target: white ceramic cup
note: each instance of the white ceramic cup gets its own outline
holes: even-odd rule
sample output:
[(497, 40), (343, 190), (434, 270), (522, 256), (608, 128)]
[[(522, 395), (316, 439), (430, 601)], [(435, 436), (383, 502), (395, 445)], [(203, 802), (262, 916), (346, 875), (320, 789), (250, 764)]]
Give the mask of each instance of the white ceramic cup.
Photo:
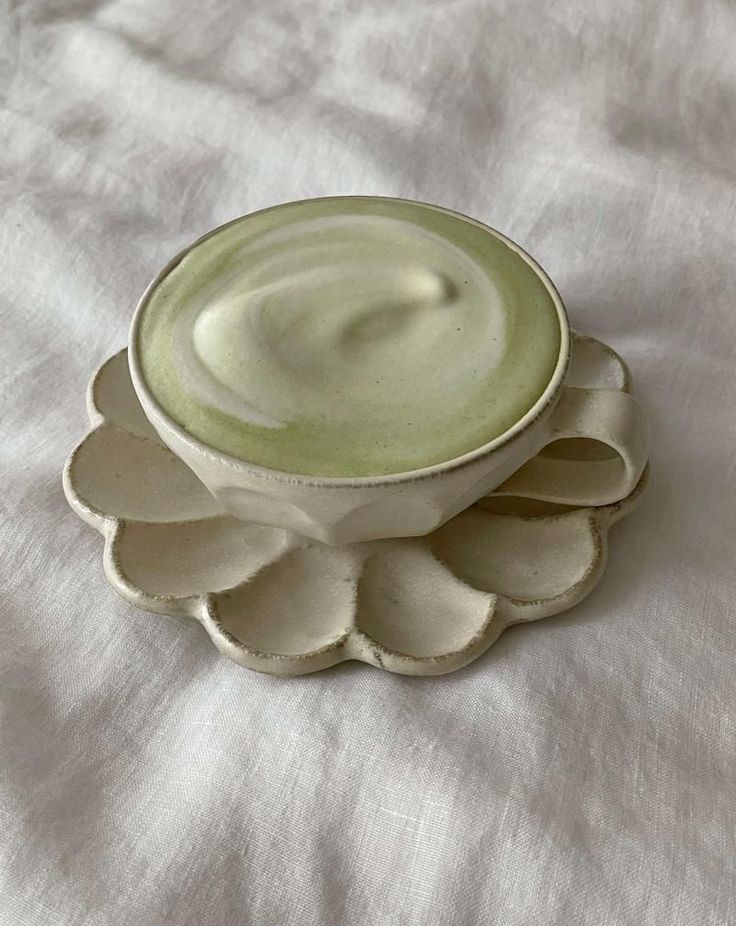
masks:
[[(541, 267), (515, 243), (481, 223), (468, 219), (512, 248), (531, 266), (549, 291), (557, 310), (561, 334), (558, 361), (548, 386), (532, 408), (507, 431), (481, 447), (448, 461), (407, 472), (375, 477), (314, 477), (273, 470), (238, 459), (209, 447), (184, 430), (161, 407), (143, 379), (137, 345), (141, 317), (154, 289), (194, 246), (221, 229), (215, 229), (177, 255), (147, 288), (136, 309), (131, 329), (129, 359), (132, 381), (145, 415), (166, 445), (192, 470), (222, 505), (223, 510), (241, 519), (293, 531), (326, 543), (340, 544), (384, 538), (427, 534), (494, 489), (503, 494), (573, 505), (596, 506), (616, 503), (634, 490), (648, 458), (649, 426), (642, 408), (632, 396), (616, 390), (587, 390), (565, 386), (571, 347), (571, 335), (565, 309), (557, 291)], [(549, 443), (567, 438), (590, 438), (608, 446), (614, 453), (584, 464), (562, 458), (535, 456)]]

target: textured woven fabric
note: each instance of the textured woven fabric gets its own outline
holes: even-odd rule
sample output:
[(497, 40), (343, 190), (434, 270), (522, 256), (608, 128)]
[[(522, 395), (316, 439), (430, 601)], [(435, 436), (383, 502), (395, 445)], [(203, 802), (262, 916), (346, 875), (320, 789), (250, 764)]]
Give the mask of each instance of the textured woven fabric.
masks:
[[(483, 0), (175, 2), (171, 0), (20, 0), (0, 12), (3, 99), (0, 111), (0, 422), (2, 601), (0, 785), (0, 921), (4, 926), (310, 924), (724, 924), (736, 922), (736, 589), (736, 290), (733, 273), (736, 160), (736, 7), (718, 0), (600, 3), (578, 0), (528, 4)], [(402, 678), (357, 663), (294, 681), (256, 675), (219, 656), (199, 625), (140, 613), (116, 596), (103, 579), (100, 537), (69, 512), (59, 479), (64, 459), (85, 431), (84, 389), (95, 366), (125, 343), (133, 305), (148, 280), (179, 248), (215, 224), (280, 200), (347, 192), (406, 196), (454, 207), (500, 228), (537, 256), (559, 286), (576, 328), (607, 340), (626, 357), (653, 423), (652, 486), (640, 510), (612, 530), (609, 569), (592, 596), (565, 616), (510, 630), (477, 664), (437, 680)]]

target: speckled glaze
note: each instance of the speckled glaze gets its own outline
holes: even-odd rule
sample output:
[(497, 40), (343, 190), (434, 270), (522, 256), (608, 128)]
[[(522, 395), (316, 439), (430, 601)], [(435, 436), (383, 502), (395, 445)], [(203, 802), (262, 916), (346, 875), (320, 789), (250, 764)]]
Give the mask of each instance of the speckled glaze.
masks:
[[(125, 350), (106, 362), (93, 379), (87, 397), (92, 429), (69, 458), (63, 474), (64, 491), (73, 510), (104, 536), (104, 569), (110, 583), (125, 599), (148, 611), (197, 619), (221, 651), (244, 667), (280, 675), (297, 675), (317, 671), (347, 660), (358, 660), (407, 676), (451, 673), (477, 658), (512, 624), (537, 620), (568, 609), (592, 591), (604, 571), (609, 527), (635, 507), (647, 482), (646, 468), (631, 494), (614, 504), (591, 508), (584, 503), (561, 505), (514, 495), (512, 481), (427, 536), (328, 546), (291, 531), (244, 522), (225, 513), (191, 471), (163, 443), (142, 412), (129, 377)], [(535, 461), (535, 480), (551, 479), (544, 495), (559, 495), (566, 471), (593, 487), (614, 456), (593, 441), (571, 440), (549, 446)], [(613, 351), (593, 339), (576, 336), (568, 383), (588, 393), (626, 392), (631, 386), (626, 368)]]

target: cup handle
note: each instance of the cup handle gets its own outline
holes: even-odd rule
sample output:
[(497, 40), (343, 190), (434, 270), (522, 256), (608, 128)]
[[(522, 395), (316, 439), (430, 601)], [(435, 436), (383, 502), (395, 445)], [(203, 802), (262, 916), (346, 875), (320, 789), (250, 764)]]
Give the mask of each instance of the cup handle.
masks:
[(582, 455), (578, 452), (542, 453), (527, 462), (490, 495), (495, 496), (513, 496), (575, 506), (600, 506), (618, 502), (632, 492), (642, 474), (648, 458), (650, 431), (648, 420), (640, 404), (628, 393), (609, 389), (587, 389), (567, 386), (563, 388), (560, 399), (548, 423), (549, 431), (543, 449), (556, 441), (581, 438), (596, 441), (608, 447), (613, 453)]

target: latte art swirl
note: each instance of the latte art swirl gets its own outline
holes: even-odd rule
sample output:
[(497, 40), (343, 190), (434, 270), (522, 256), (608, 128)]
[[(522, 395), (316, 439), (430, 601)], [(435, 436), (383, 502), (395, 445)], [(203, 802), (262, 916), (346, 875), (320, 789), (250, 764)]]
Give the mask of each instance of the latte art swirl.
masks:
[(294, 204), (250, 216), (222, 229), (195, 247), (156, 289), (145, 311), (141, 338), (143, 369), (149, 386), (170, 415), (201, 440), (232, 455), (275, 469), (318, 475), (369, 475), (413, 469), (456, 456), (501, 434), (535, 402), (551, 377), (559, 347), (559, 328), (552, 300), (534, 271), (517, 254), (482, 228), (450, 213), (400, 201), (344, 199)]
[(184, 388), (199, 401), (248, 424), (275, 427), (326, 417), (334, 424), (365, 420), (384, 408), (386, 416), (397, 403), (419, 423), (426, 407), (452, 409), (477, 387), (477, 369), (492, 370), (503, 356), (504, 320), (495, 286), (464, 254), (436, 236), (394, 219), (349, 216), (299, 223), (270, 235), (245, 254), (236, 272), (207, 291), (206, 298), (183, 313), (176, 326), (176, 360)]

